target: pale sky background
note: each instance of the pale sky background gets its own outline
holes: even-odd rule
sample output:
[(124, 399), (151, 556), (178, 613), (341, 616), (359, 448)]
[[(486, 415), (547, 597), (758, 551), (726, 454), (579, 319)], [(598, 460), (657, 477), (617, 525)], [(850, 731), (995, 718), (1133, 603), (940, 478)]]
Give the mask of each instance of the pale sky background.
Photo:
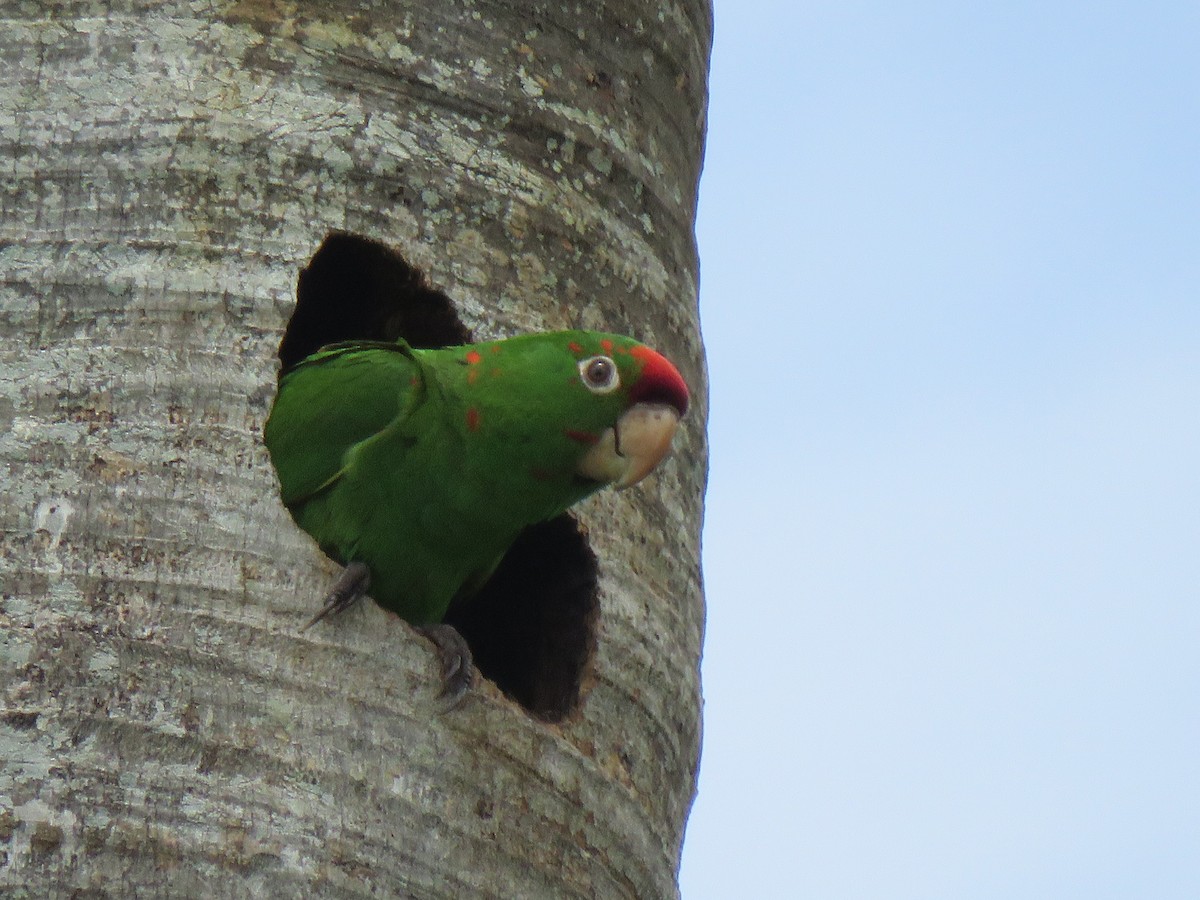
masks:
[(701, 198), (702, 311), (711, 377), (711, 469), (705, 537), (708, 626), (703, 669), (707, 719), (699, 792), (685, 843), (681, 884), (685, 900), (745, 898), (1015, 899), (1200, 898), (1200, 3), (886, 3), (717, 0), (708, 148)]

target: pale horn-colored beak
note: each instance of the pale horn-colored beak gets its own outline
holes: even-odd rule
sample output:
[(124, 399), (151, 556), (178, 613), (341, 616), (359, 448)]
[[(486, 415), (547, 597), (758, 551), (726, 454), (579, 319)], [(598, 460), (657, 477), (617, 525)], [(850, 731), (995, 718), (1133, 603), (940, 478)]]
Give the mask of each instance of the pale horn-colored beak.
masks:
[(614, 426), (603, 433), (599, 441), (584, 454), (576, 470), (581, 475), (599, 481), (612, 484), (618, 489), (624, 489), (638, 483), (652, 471), (668, 453), (680, 420), (680, 413), (672, 405), (659, 403), (638, 403), (625, 412)]

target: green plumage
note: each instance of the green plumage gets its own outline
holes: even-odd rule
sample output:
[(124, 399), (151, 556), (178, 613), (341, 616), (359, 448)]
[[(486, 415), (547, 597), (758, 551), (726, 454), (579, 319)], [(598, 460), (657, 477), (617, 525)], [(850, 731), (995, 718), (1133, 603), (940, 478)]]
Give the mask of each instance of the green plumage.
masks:
[[(410, 349), (406, 344), (356, 343), (325, 347), (284, 374), (264, 435), (280, 481), (282, 497), (296, 521), (338, 562), (365, 562), (371, 573), (370, 593), (378, 602), (416, 624), (440, 622), (453, 598), (479, 588), (524, 527), (554, 516), (604, 485), (577, 472), (580, 459), (635, 401), (663, 389), (686, 405), (686, 389), (673, 366), (629, 337), (575, 331), (536, 335), (437, 350)], [(583, 375), (588, 359), (611, 359), (620, 384), (601, 393)]]

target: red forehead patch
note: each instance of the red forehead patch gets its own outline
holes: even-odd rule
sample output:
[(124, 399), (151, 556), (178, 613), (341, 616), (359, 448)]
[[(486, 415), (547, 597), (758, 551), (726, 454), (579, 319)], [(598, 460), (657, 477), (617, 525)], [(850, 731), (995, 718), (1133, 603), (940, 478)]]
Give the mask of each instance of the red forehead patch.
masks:
[(630, 354), (642, 363), (641, 375), (630, 391), (630, 399), (634, 402), (658, 402), (667, 403), (677, 409), (682, 416), (687, 411), (689, 400), (689, 395), (686, 383), (674, 365), (663, 356), (654, 350), (643, 345), (637, 345), (630, 349)]

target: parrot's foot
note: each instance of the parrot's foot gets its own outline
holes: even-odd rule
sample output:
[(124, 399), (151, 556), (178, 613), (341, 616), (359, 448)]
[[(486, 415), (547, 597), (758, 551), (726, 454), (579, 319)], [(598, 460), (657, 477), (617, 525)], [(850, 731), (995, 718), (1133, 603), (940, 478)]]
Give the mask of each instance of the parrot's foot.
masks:
[(443, 686), (438, 698), (447, 702), (447, 709), (453, 709), (459, 703), (474, 680), (475, 668), (471, 651), (465, 639), (453, 626), (445, 623), (417, 626), (417, 630), (431, 641), (436, 647), (442, 663)]
[(347, 565), (327, 596), (320, 611), (300, 629), (302, 633), (329, 615), (343, 612), (364, 597), (370, 585), (370, 576), (368, 567), (363, 563), (355, 561)]

